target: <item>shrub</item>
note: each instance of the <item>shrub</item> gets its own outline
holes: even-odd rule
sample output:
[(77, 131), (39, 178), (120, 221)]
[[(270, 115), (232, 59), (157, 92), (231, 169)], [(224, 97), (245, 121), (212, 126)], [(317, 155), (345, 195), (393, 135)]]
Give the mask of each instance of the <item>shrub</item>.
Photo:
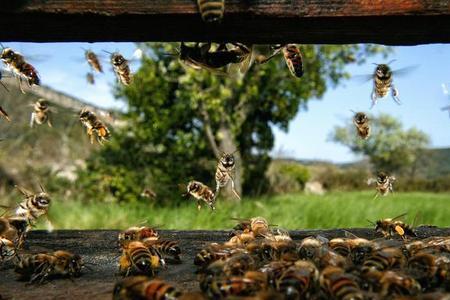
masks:
[(308, 169), (304, 166), (294, 162), (273, 162), (270, 166), (267, 172), (267, 176), (269, 181), (270, 186), (269, 191), (276, 194), (303, 191), (306, 182), (310, 179), (310, 175)]

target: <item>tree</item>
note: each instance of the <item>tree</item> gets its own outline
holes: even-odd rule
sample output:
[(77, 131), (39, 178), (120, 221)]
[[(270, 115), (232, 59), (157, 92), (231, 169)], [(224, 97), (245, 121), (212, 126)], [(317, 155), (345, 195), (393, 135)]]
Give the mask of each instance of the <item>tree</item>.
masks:
[(386, 114), (381, 114), (377, 117), (371, 117), (370, 121), (372, 133), (368, 140), (363, 140), (358, 137), (353, 124), (349, 124), (343, 127), (336, 126), (331, 135), (331, 140), (349, 147), (351, 151), (357, 154), (362, 154), (368, 157), (371, 163), (376, 170), (383, 170), (389, 172), (405, 173), (408, 172), (411, 177), (415, 177), (416, 165), (420, 158), (423, 151), (429, 144), (429, 138), (427, 134), (415, 128), (404, 130), (400, 121), (393, 117)]
[(140, 46), (145, 52), (141, 67), (134, 76), (134, 83), (128, 87), (118, 87), (117, 96), (127, 101), (129, 109), (125, 116), (127, 123), (126, 127), (114, 133), (114, 140), (89, 161), (88, 171), (92, 174), (111, 172), (111, 168), (121, 168), (141, 174), (140, 182), (130, 184), (130, 188), (150, 181), (160, 192), (168, 194), (176, 184), (194, 178), (213, 186), (216, 160), (221, 151), (235, 152), (237, 166), (235, 178), (237, 191), (248, 195), (262, 193), (268, 188), (264, 174), (270, 161), (269, 152), (275, 143), (272, 129), (275, 125), (285, 131), (289, 129), (289, 123), (301, 109), (306, 109), (307, 100), (322, 97), (328, 85), (335, 86), (350, 75), (343, 69), (347, 63), (363, 63), (367, 57), (381, 52), (386, 54), (389, 48), (371, 45), (320, 46), (308, 45), (300, 47), (304, 58), (305, 75), (300, 80), (291, 76), (281, 55), (264, 65), (254, 64), (245, 76), (237, 78), (216, 75), (204, 70), (200, 71), (182, 66), (178, 60), (167, 54), (176, 52), (177, 45), (153, 43)]

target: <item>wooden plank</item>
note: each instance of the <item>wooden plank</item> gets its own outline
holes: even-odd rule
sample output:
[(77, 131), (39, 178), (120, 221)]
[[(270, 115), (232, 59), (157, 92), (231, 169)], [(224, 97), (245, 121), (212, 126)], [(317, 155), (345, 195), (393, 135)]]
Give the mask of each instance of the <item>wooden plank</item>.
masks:
[[(110, 299), (114, 283), (121, 277), (116, 275), (118, 258), (120, 253), (117, 244), (118, 231), (111, 230), (97, 231), (78, 231), (62, 230), (49, 233), (42, 231), (34, 231), (29, 234), (26, 245), (26, 252), (35, 252), (52, 251), (60, 249), (67, 250), (80, 254), (86, 262), (95, 263), (91, 271), (85, 270), (83, 275), (73, 281), (67, 280), (55, 280), (43, 285), (36, 285), (28, 286), (23, 282), (16, 282), (12, 264), (0, 265), (0, 294), (7, 299), (38, 299), (42, 300), (51, 299)], [(160, 232), (162, 237), (179, 241), (183, 252), (183, 263), (178, 265), (169, 265), (167, 269), (162, 271), (158, 276), (185, 290), (198, 290), (198, 285), (195, 278), (193, 260), (196, 253), (207, 244), (213, 242), (224, 242), (228, 236), (228, 231), (184, 231), (164, 230)], [(361, 228), (351, 229), (311, 230), (291, 231), (291, 236), (296, 241), (308, 236), (321, 235), (328, 238), (344, 236), (346, 230), (358, 236), (371, 239), (376, 237), (373, 229)], [(450, 228), (420, 227), (416, 229), (418, 236), (422, 238), (430, 236), (450, 236)]]
[(278, 43), (289, 42), (322, 44), (365, 43), (370, 42), (400, 45), (439, 42), (450, 42), (450, 2), (442, 0), (313, 0), (227, 0), (223, 24), (217, 25), (209, 25), (202, 22), (198, 12), (195, 0), (135, 0), (120, 1), (108, 0), (18, 0), (2, 3), (0, 10), (0, 41), (31, 41), (46, 42), (53, 41), (231, 41), (238, 41), (256, 43)]

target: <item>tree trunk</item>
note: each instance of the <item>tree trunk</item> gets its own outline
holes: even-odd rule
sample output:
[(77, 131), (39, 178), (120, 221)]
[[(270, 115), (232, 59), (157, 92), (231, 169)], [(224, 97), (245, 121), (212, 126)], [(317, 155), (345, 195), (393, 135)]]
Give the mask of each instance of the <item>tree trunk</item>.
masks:
[[(228, 153), (233, 153), (234, 151), (234, 156), (236, 165), (233, 176), (235, 185), (235, 189), (238, 194), (242, 197), (242, 173), (243, 168), (241, 155), (232, 133), (231, 129), (226, 122), (222, 122), (218, 131), (217, 135), (219, 142), (221, 151)], [(239, 201), (239, 199), (232, 193), (231, 184), (230, 182), (226, 187), (222, 188), (220, 192), (220, 195), (230, 200)]]

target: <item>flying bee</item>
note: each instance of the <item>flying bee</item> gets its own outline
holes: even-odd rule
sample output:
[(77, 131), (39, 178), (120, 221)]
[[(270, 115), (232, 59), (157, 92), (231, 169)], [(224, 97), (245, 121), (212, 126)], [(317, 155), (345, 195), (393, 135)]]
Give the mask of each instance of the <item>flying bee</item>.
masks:
[(357, 130), (358, 136), (364, 140), (368, 139), (370, 135), (371, 129), (369, 125), (369, 119), (367, 115), (365, 113), (361, 112), (356, 112), (353, 118), (353, 122)]
[(70, 277), (68, 278), (78, 277), (81, 275), (81, 271), (84, 266), (83, 260), (79, 255), (66, 251), (59, 250), (49, 254), (44, 253), (36, 254), (27, 254), (19, 257), (19, 260), (15, 267), (15, 271), (19, 276), (19, 280), (27, 280), (31, 283), (37, 282), (41, 283), (45, 281), (46, 279), (54, 277)]
[[(100, 61), (97, 56), (93, 51), (89, 50), (85, 50), (85, 58), (88, 63), (93, 70), (99, 73), (103, 73), (102, 65), (101, 65)], [(93, 78), (93, 74), (92, 73), (88, 73), (88, 74), (92, 74), (92, 78)]]
[(400, 219), (406, 215), (406, 213), (393, 218), (389, 218), (376, 221), (375, 226), (375, 232), (381, 232), (385, 238), (391, 238), (398, 234), (404, 241), (408, 237), (417, 237), (417, 236), (411, 226), (398, 219)]
[(155, 249), (146, 247), (142, 242), (134, 241), (130, 243), (123, 249), (123, 253), (119, 261), (119, 270), (121, 274), (125, 276), (132, 275), (139, 275), (137, 274), (153, 276), (158, 272), (160, 267), (162, 266), (160, 256)]
[(368, 185), (370, 185), (375, 182), (376, 184), (376, 188), (377, 192), (375, 195), (374, 199), (376, 199), (379, 195), (383, 196), (387, 196), (388, 194), (393, 192), (393, 183), (395, 182), (396, 178), (393, 176), (391, 176), (386, 173), (382, 171), (381, 171), (377, 173), (377, 178), (375, 179), (372, 178), (367, 181)]
[(229, 154), (230, 153), (223, 153), (221, 156), (217, 165), (215, 176), (216, 186), (215, 194), (215, 198), (218, 196), (220, 188), (225, 187), (231, 180), (231, 187), (234, 194), (239, 200), (241, 198), (235, 189), (235, 185), (232, 173), (235, 168), (235, 159), (233, 153)]
[[(199, 43), (193, 46), (188, 46), (181, 42), (179, 53), (179, 60), (184, 64), (196, 70), (204, 69), (220, 75), (225, 75), (232, 74), (236, 72), (234, 65), (238, 65), (238, 70), (242, 75), (247, 71), (251, 64), (253, 49), (252, 51), (252, 46), (239, 43), (231, 43), (232, 46), (229, 50), (227, 44), (220, 44), (216, 50), (211, 50), (211, 43), (208, 43), (200, 45)], [(229, 69), (225, 72), (220, 70), (225, 67)]]
[(0, 106), (0, 117), (1, 117), (5, 118), (9, 123), (11, 120), (7, 112)]
[(197, 2), (201, 16), (203, 20), (204, 21), (208, 23), (220, 23), (222, 20), (224, 12), (225, 4), (225, 0), (197, 0)]
[(49, 109), (49, 105), (47, 101), (43, 99), (39, 99), (33, 106), (34, 110), (31, 115), (30, 124), (30, 126), (32, 129), (35, 123), (39, 125), (43, 124), (43, 123), (47, 122), (48, 126), (52, 128), (51, 120), (50, 119), (51, 114), (51, 110)]
[(22, 79), (25, 79), (30, 87), (33, 85), (40, 85), (40, 79), (36, 70), (32, 65), (25, 61), (25, 59), (22, 54), (13, 50), (10, 48), (4, 48), (3, 46), (2, 52), (0, 58), (7, 67), (18, 77), (19, 81), (19, 86), (22, 92), (25, 93), (21, 85)]
[(91, 144), (95, 143), (94, 142), (94, 137), (101, 144), (110, 137), (110, 133), (108, 129), (105, 124), (101, 121), (99, 119), (94, 113), (86, 108), (83, 108), (79, 114), (79, 118), (81, 122), (87, 129), (87, 133), (90, 138)]
[(40, 184), (41, 192), (37, 194), (34, 194), (20, 187), (16, 186), (16, 188), (26, 197), (18, 206), (15, 212), (15, 217), (25, 219), (29, 225), (27, 231), (28, 231), (31, 225), (32, 227), (41, 216), (45, 216), (47, 220), (48, 231), (52, 231), (53, 227), (48, 217), (48, 211), (50, 206), (51, 200), (50, 196)]
[(161, 280), (157, 279), (150, 280), (147, 276), (132, 276), (123, 279), (116, 283), (114, 288), (113, 295), (113, 300), (133, 300), (137, 299), (160, 300), (168, 300), (177, 299), (181, 296), (181, 292), (171, 285)]
[(153, 238), (148, 239), (148, 238), (142, 241), (144, 245), (148, 247), (152, 247), (156, 249), (158, 253), (160, 253), (164, 258), (166, 261), (168, 258), (174, 263), (181, 263), (181, 250), (179, 246), (178, 242), (169, 240), (151, 239)]
[(199, 211), (201, 208), (201, 201), (205, 202), (211, 209), (211, 210), (215, 210), (215, 197), (214, 193), (209, 187), (202, 183), (198, 181), (190, 181), (186, 187), (187, 191), (184, 195), (184, 196), (188, 196), (189, 195), (193, 197), (197, 200), (197, 207)]
[(132, 74), (130, 70), (129, 63), (129, 61), (122, 55), (118, 52), (114, 52), (112, 53), (105, 51), (106, 52), (110, 54), (110, 60), (113, 67), (114, 72), (119, 82), (127, 87), (130, 83), (131, 85), (132, 78)]
[(361, 300), (365, 299), (364, 295), (357, 282), (353, 276), (347, 273), (342, 269), (337, 267), (329, 266), (324, 269), (321, 274), (319, 279), (320, 285), (333, 299), (343, 300), (352, 299), (357, 300)]
[(143, 241), (144, 239), (149, 240), (158, 240), (159, 238), (159, 234), (156, 229), (156, 228), (151, 227), (144, 226), (140, 227), (131, 227), (119, 233), (118, 239), (119, 245), (123, 247), (127, 245), (129, 243), (133, 241)]
[(266, 58), (261, 57), (259, 60), (259, 64), (264, 64), (274, 57), (280, 53), (283, 53), (284, 58), (287, 66), (289, 70), (292, 75), (298, 78), (302, 77), (304, 73), (303, 64), (303, 59), (300, 51), (298, 47), (294, 44), (286, 44), (284, 45), (277, 45), (272, 47), (274, 51), (273, 54)]
[(89, 71), (86, 75), (86, 80), (89, 84), (94, 85), (95, 83), (95, 81), (94, 74), (90, 72)]

